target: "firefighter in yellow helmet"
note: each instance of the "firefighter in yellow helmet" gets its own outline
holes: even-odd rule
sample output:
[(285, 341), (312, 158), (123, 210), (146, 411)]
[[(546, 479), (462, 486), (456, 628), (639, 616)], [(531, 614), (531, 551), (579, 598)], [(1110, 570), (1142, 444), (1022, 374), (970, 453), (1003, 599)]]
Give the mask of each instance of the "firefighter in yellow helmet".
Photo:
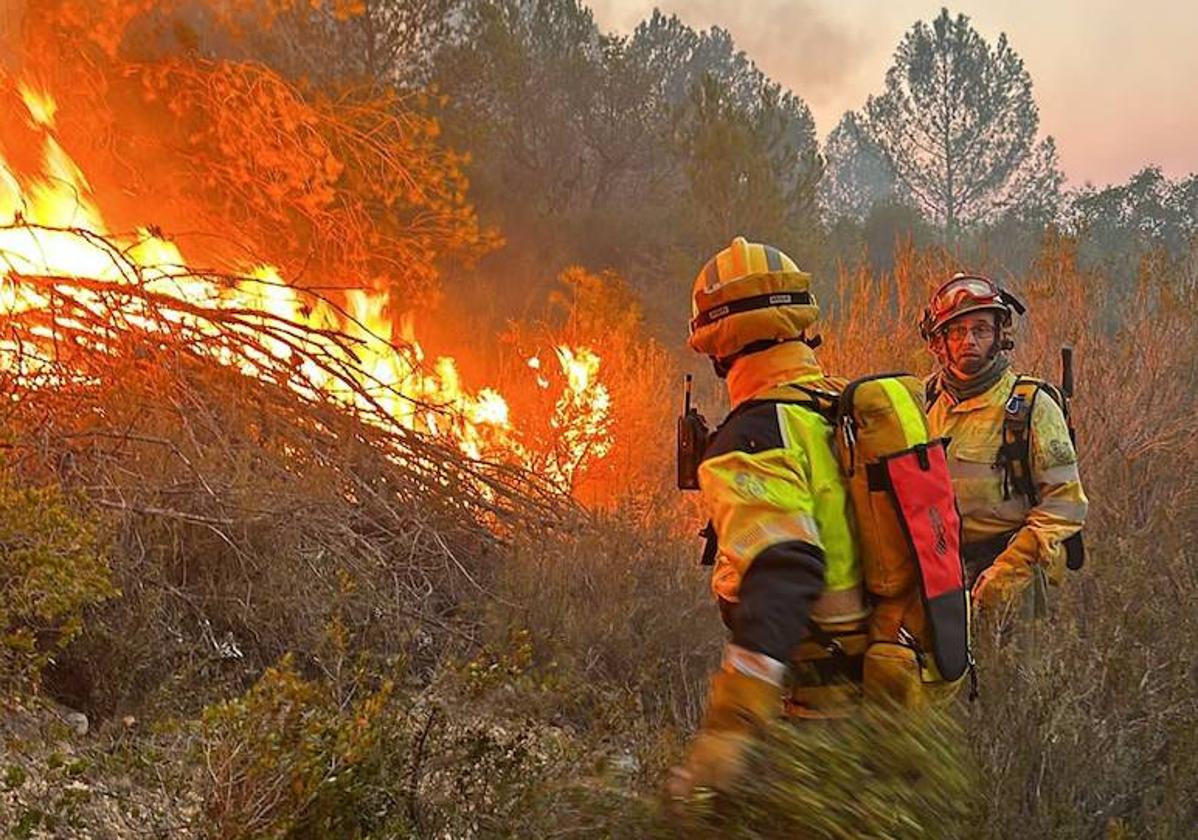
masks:
[(1044, 581), (1059, 582), (1068, 556), (1080, 562), (1080, 532), (1089, 506), (1080, 481), (1076, 454), (1058, 391), (1046, 383), (1013, 373), (1007, 353), (1013, 346), (1010, 334), (1013, 314), (1025, 311), (1019, 301), (986, 277), (958, 274), (939, 287), (924, 312), (919, 330), (941, 365), (928, 383), (929, 421), (933, 433), (949, 439), (949, 466), (961, 511), (967, 584), (971, 586), (975, 604), (987, 609), (1010, 604), (1033, 583), (1036, 608), (1043, 609)]
[[(830, 423), (816, 411), (783, 401), (796, 384), (831, 392), (844, 384), (826, 381), (806, 332), (820, 314), (808, 275), (778, 249), (737, 238), (707, 263), (695, 280), (689, 347), (711, 358), (718, 374), (725, 378), (733, 410), (712, 437), (699, 471), (699, 485), (720, 547), (712, 583), (731, 633), (720, 670), (713, 677), (705, 718), (683, 766), (673, 769), (666, 792), (683, 799), (696, 787), (726, 788), (737, 777), (753, 734), (788, 707), (792, 715), (816, 717), (844, 714), (848, 697), (860, 683), (868, 614), (860, 558), (849, 501), (832, 446)], [(784, 679), (803, 644), (814, 650), (819, 661), (796, 666), (794, 696), (785, 696)], [(851, 638), (834, 657), (826, 650)]]

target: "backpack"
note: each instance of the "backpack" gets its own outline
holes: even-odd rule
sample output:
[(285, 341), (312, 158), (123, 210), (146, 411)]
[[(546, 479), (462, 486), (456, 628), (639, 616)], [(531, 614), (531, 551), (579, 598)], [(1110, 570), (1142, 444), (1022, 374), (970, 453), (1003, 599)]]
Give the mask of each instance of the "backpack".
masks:
[(951, 682), (961, 677), (972, 664), (969, 643), (969, 607), (961, 549), (961, 526), (947, 463), (946, 441), (931, 439), (920, 380), (906, 374), (890, 373), (854, 379), (820, 411), (834, 424), (834, 447), (848, 488), (858, 528), (865, 585), (875, 601), (875, 610), (882, 610), (887, 601), (901, 601), (918, 590), (932, 643), (932, 653), (941, 677)]
[[(961, 550), (961, 526), (947, 464), (946, 441), (931, 439), (925, 411), (923, 384), (907, 374), (884, 374), (852, 380), (840, 391), (822, 390), (799, 384), (783, 385), (737, 408), (768, 403), (797, 404), (821, 414), (832, 425), (835, 450), (856, 519), (865, 587), (874, 603), (870, 638), (911, 638), (903, 621), (916, 594), (922, 606), (921, 636), (930, 637), (933, 658), (940, 677), (951, 683), (973, 669), (969, 641), (969, 608)], [(713, 561), (716, 554), (714, 531), (708, 522), (704, 562)]]

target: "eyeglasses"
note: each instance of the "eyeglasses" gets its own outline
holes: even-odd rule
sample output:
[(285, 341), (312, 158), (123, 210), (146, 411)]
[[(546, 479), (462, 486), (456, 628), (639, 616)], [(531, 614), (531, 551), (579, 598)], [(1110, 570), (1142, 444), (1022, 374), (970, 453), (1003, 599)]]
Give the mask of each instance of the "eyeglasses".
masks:
[(956, 343), (964, 341), (967, 336), (971, 335), (980, 342), (984, 342), (994, 337), (996, 333), (995, 327), (988, 324), (979, 324), (971, 326), (957, 324), (949, 326), (945, 331), (946, 336), (949, 341)]

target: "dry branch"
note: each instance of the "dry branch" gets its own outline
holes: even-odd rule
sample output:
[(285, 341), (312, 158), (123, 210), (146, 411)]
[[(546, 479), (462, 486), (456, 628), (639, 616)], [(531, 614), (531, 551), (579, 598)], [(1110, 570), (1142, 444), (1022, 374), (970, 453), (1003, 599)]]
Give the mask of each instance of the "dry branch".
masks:
[[(0, 228), (76, 237), (107, 257), (120, 276), (119, 282), (84, 277), (21, 273), (11, 259), (6, 281), (45, 301), (42, 305), (15, 311), (0, 310), (0, 350), (4, 355), (0, 381), (18, 404), (48, 386), (80, 388), (104, 378), (129, 360), (164, 354), (186, 363), (216, 363), (247, 373), (245, 387), (252, 390), (270, 385), (286, 390), (306, 423), (316, 423), (327, 410), (350, 415), (360, 422), (358, 432), (366, 442), (388, 452), (397, 466), (426, 491), (451, 494), (463, 507), (503, 518), (521, 512), (547, 517), (564, 500), (530, 474), (501, 463), (472, 460), (461, 455), (452, 443), (407, 429), (383, 407), (382, 396), (404, 400), (423, 412), (452, 415), (452, 407), (429, 403), (384, 383), (359, 364), (359, 352), (372, 342), (383, 342), (414, 367), (418, 364), (411, 350), (369, 333), (365, 325), (357, 324), (365, 339), (335, 329), (307, 324), (269, 311), (229, 302), (221, 291), (273, 285), (266, 280), (174, 267), (143, 267), (129, 257), (130, 250), (87, 230), (18, 223)], [(306, 308), (328, 307), (346, 322), (354, 319), (327, 296), (301, 289), (294, 290)], [(193, 300), (163, 290), (204, 290), (207, 299)]]
[[(6, 438), (5, 462), (29, 481), (55, 481), (113, 518), (117, 585), (127, 594), (93, 621), (106, 647), (78, 650), (83, 667), (110, 667), (113, 659), (127, 663), (128, 685), (107, 685), (98, 705), (126, 703), (204, 648), (181, 643), (187, 635), (229, 633), (251, 661), (265, 665), (287, 649), (317, 657), (331, 620), (372, 650), (406, 658), (440, 650), (425, 637), (453, 640), (473, 632), (460, 604), (490, 591), (507, 536), (555, 526), (569, 518), (572, 504), (553, 488), (516, 466), (467, 458), (453, 442), (408, 430), (382, 407), (387, 386), (361, 368), (354, 353), (372, 341), (245, 306), (224, 307), (219, 295), (178, 298), (164, 291), (169, 283), (193, 282), (203, 289), (245, 288), (253, 279), (194, 272), (165, 279), (134, 262), (109, 240), (79, 233), (25, 226), (35, 233), (76, 236), (104, 249), (122, 281), (8, 273), (0, 317), (0, 428)], [(40, 296), (38, 306), (21, 309), (11, 303), (17, 287)], [(300, 289), (313, 307), (333, 302)], [(421, 411), (451, 412), (446, 406), (418, 404)]]

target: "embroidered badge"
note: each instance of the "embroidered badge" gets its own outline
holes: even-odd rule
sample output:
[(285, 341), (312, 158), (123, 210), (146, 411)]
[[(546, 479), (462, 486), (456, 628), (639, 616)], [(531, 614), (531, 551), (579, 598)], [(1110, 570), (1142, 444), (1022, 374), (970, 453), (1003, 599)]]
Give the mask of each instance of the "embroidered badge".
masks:
[(1046, 468), (1058, 466), (1063, 466), (1075, 463), (1077, 459), (1072, 447), (1065, 440), (1059, 439), (1054, 439), (1049, 442), (1046, 461), (1048, 462)]
[(744, 472), (738, 472), (735, 476), (734, 481), (737, 488), (742, 496), (753, 498), (764, 498), (767, 492), (764, 480), (760, 477)]

